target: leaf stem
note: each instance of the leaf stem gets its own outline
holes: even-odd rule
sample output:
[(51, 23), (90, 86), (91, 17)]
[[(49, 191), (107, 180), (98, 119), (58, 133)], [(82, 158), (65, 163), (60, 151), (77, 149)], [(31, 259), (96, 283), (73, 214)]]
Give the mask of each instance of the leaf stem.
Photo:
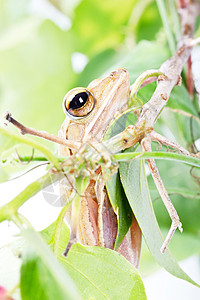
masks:
[(7, 298), (8, 297), (13, 295), (17, 289), (20, 289), (20, 283), (16, 284), (7, 294)]
[(36, 149), (42, 153), (43, 153), (46, 158), (51, 162), (54, 167), (58, 170), (60, 169), (59, 162), (55, 155), (46, 147), (39, 143), (35, 141), (31, 140), (27, 138), (25, 138), (19, 135), (17, 135), (1, 127), (0, 128), (0, 133), (9, 137), (20, 143), (28, 145)]
[(144, 72), (139, 76), (131, 87), (131, 91), (129, 100), (128, 107), (131, 107), (134, 99), (135, 98), (138, 91), (143, 83), (144, 82), (149, 78), (154, 77), (158, 77), (164, 74), (161, 71), (152, 69), (153, 70), (148, 70)]
[(148, 159), (152, 158), (156, 159), (173, 160), (188, 164), (193, 166), (200, 167), (200, 159), (197, 157), (190, 156), (186, 156), (181, 154), (176, 153), (160, 152), (161, 151), (157, 152), (155, 151), (153, 152), (144, 152), (146, 153), (140, 152), (129, 152), (114, 154), (113, 157), (116, 161), (126, 161), (139, 158), (140, 159)]

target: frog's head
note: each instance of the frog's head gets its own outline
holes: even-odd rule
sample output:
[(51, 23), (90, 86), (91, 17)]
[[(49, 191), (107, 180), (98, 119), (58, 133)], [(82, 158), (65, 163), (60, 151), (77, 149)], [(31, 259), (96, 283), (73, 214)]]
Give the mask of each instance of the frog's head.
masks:
[(130, 88), (129, 72), (125, 69), (118, 69), (102, 79), (96, 79), (90, 83), (87, 88), (76, 88), (68, 92), (65, 96), (63, 102), (63, 107), (68, 123), (66, 137), (71, 140), (81, 141), (85, 141), (92, 137), (100, 139), (102, 138), (107, 127), (110, 122), (114, 117), (116, 113), (122, 111), (126, 106)]

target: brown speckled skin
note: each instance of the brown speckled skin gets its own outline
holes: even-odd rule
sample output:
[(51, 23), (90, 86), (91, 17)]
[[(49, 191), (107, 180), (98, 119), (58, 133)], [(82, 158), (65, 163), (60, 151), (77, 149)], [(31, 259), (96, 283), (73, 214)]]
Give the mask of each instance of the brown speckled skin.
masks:
[[(118, 69), (102, 80), (99, 79), (92, 82), (87, 89), (92, 92), (96, 100), (95, 110), (86, 119), (76, 120), (70, 120), (67, 116), (59, 132), (59, 136), (63, 138), (81, 142), (87, 142), (87, 140), (92, 139), (102, 140), (104, 134), (106, 129), (116, 113), (125, 109), (130, 89), (129, 74), (125, 69)], [(85, 197), (81, 197), (78, 225), (74, 234), (78, 241), (84, 245), (95, 246), (99, 245), (98, 211), (98, 199), (97, 190), (95, 187), (98, 183), (97, 181), (91, 180), (85, 192)], [(121, 254), (137, 268), (139, 264), (141, 245), (141, 231), (135, 218), (133, 215), (133, 222), (129, 230), (117, 251)], [(113, 249), (117, 233), (117, 214), (114, 212), (109, 200), (105, 186), (102, 192), (103, 192), (103, 205), (102, 214), (104, 247)], [(59, 146), (59, 154), (62, 156), (68, 156), (73, 152), (64, 146)], [(66, 202), (72, 191), (69, 188), (67, 192), (61, 184), (61, 192), (63, 195), (63, 201)], [(71, 218), (71, 212), (70, 209), (66, 217), (69, 225), (72, 229), (73, 220)]]

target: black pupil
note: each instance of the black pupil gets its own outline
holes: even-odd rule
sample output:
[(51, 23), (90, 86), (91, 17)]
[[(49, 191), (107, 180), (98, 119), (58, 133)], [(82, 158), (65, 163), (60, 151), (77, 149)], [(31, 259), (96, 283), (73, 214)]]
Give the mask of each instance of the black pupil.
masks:
[(80, 108), (85, 104), (88, 98), (89, 94), (86, 92), (82, 92), (77, 94), (76, 94), (72, 100), (70, 101), (69, 105), (69, 109), (73, 109), (72, 110)]

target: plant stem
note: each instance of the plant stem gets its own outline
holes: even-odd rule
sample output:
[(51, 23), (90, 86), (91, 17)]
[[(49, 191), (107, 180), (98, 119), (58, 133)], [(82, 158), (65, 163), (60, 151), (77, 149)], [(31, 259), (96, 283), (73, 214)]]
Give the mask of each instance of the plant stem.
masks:
[(200, 167), (200, 158), (191, 156), (186, 156), (181, 154), (168, 152), (158, 152), (154, 151), (156, 152), (129, 152), (121, 153), (112, 155), (114, 159), (119, 162), (122, 161), (128, 161), (134, 159), (153, 159), (170, 160), (185, 163), (192, 166), (199, 167)]
[(131, 88), (131, 92), (130, 97), (132, 97), (136, 96), (137, 93), (144, 81), (148, 79), (149, 78), (153, 77), (157, 77), (161, 75), (163, 75), (163, 73), (159, 70), (148, 70), (144, 72), (136, 79), (136, 81), (132, 84)]
[(47, 161), (51, 162), (54, 167), (58, 170), (60, 169), (59, 162), (55, 155), (46, 147), (39, 143), (35, 141), (31, 140), (27, 138), (25, 138), (19, 135), (14, 134), (5, 129), (1, 127), (0, 128), (0, 133), (4, 135), (9, 137), (19, 143), (25, 144), (30, 146), (44, 154), (44, 156), (49, 160)]
[(61, 173), (53, 173), (51, 169), (49, 172), (29, 185), (18, 195), (11, 201), (7, 204), (1, 207), (0, 210), (0, 222), (4, 221), (5, 220), (12, 220), (12, 216), (16, 215), (18, 209), (30, 198), (35, 195), (41, 190), (54, 182), (58, 181), (60, 179)]
[[(182, 225), (179, 219), (179, 217), (169, 197), (162, 180), (155, 162), (153, 159), (147, 159), (147, 162), (151, 171), (152, 176), (155, 184), (163, 202), (167, 210), (172, 221), (172, 224), (165, 240), (161, 248), (161, 253), (164, 253), (171, 239), (177, 228), (182, 232)], [(141, 143), (142, 147), (145, 151), (151, 152), (151, 139), (149, 138), (144, 138)]]

